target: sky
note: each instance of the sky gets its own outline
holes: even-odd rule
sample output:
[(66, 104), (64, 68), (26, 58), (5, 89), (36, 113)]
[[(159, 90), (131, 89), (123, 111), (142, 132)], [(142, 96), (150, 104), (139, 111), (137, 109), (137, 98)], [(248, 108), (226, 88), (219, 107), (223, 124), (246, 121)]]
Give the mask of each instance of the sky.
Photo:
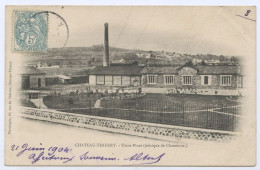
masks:
[[(103, 44), (104, 40), (104, 23), (109, 22), (109, 40), (110, 46), (130, 49), (153, 50), (160, 50), (192, 54), (209, 54), (239, 56), (255, 56), (256, 42), (256, 22), (238, 16), (236, 15), (244, 16), (249, 9), (250, 11), (247, 17), (251, 19), (255, 19), (255, 7), (162, 7), (139, 7), (83, 7), (65, 7), (63, 8), (52, 8), (56, 13), (63, 17), (67, 24), (69, 29), (69, 38), (66, 47), (87, 47), (99, 44)], [(67, 34), (65, 27), (58, 27), (59, 23), (59, 18), (55, 16), (50, 15), (49, 34), (54, 33), (49, 38), (49, 47), (58, 47), (63, 45)], [(57, 37), (57, 29), (59, 35)]]

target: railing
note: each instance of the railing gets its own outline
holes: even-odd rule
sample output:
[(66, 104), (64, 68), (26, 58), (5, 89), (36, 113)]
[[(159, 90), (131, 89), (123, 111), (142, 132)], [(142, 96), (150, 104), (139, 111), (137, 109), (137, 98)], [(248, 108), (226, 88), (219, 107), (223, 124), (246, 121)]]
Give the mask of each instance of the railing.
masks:
[(242, 118), (241, 112), (242, 106), (237, 102), (229, 101), (231, 102), (226, 101), (226, 103), (219, 103), (215, 101), (216, 104), (208, 104), (206, 100), (206, 102), (197, 101), (189, 102), (184, 102), (184, 101), (177, 103), (171, 100), (165, 101), (147, 99), (139, 98), (123, 98), (119, 100), (118, 98), (109, 98), (103, 97), (95, 102), (88, 100), (85, 102), (86, 104), (84, 108), (76, 108), (58, 109), (61, 111), (89, 115), (114, 118), (120, 119), (154, 123), (198, 128), (211, 129), (229, 131), (237, 131), (239, 125)]
[(95, 115), (116, 118), (137, 121), (171, 125), (176, 125), (188, 127), (211, 129), (230, 131), (236, 131), (238, 126), (241, 119), (241, 105), (217, 104), (203, 104), (205, 105), (190, 103), (175, 103), (162, 101), (140, 100), (101, 100), (101, 108), (91, 110), (90, 114)]
[(53, 110), (39, 109), (23, 107), (19, 110), (22, 117), (54, 122), (76, 126), (95, 129), (105, 131), (128, 134), (139, 136), (159, 139), (172, 140), (176, 140), (177, 138), (192, 139), (209, 141), (226, 142), (231, 140), (233, 136), (237, 135), (237, 133), (224, 131), (210, 130), (193, 128), (181, 127), (172, 126), (141, 122), (125, 120), (108, 118), (95, 116), (83, 115), (61, 112)]

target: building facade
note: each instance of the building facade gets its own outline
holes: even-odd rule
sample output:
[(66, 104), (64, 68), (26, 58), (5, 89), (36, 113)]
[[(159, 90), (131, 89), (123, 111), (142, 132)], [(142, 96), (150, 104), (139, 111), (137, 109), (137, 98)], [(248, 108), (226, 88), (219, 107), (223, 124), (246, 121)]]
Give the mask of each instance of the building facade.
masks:
[(89, 80), (90, 85), (101, 86), (137, 86), (142, 87), (142, 92), (147, 93), (177, 93), (194, 94), (217, 95), (239, 95), (239, 91), (243, 86), (243, 78), (240, 66), (235, 65), (229, 66), (231, 65), (226, 66), (220, 65), (210, 66), (208, 65), (202, 66), (184, 65), (177, 67), (165, 67), (161, 66), (155, 67), (146, 66), (148, 67), (132, 66), (121, 66), (99, 67), (95, 68), (91, 73), (90, 71)]
[(111, 86), (140, 86), (141, 84), (141, 75), (140, 71), (141, 71), (143, 67), (137, 66), (111, 66), (107, 67), (99, 66), (89, 72), (89, 83), (90, 85)]
[(160, 93), (162, 92), (166, 93), (167, 92), (172, 91), (172, 93), (194, 93), (198, 94), (221, 95), (238, 95), (238, 89), (243, 87), (243, 78), (240, 66), (224, 66), (220, 65), (210, 66), (201, 66), (186, 65), (179, 67), (148, 67), (144, 68), (141, 72), (142, 76), (142, 83), (143, 91), (146, 92)]
[(21, 74), (21, 88), (24, 89), (37, 89), (45, 87), (45, 73), (33, 66), (27, 66), (23, 68), (22, 67)]

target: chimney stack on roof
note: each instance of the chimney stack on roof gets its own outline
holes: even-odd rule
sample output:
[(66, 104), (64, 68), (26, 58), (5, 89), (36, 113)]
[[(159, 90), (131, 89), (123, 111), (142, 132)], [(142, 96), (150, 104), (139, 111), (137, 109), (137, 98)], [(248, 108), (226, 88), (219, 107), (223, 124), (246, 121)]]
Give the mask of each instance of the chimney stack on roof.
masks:
[(105, 67), (110, 66), (109, 53), (109, 43), (108, 28), (108, 23), (105, 23), (104, 26), (105, 30), (104, 31), (104, 49), (103, 62), (103, 66)]

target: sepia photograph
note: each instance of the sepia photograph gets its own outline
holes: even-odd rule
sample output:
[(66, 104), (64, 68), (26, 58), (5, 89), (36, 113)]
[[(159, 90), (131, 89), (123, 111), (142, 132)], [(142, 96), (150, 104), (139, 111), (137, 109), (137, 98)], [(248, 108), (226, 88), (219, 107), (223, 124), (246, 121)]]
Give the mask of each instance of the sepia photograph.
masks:
[(54, 165), (69, 166), (73, 165), (90, 166), (256, 166), (256, 6), (250, 6), (6, 6), (5, 41), (5, 92), (5, 165)]

